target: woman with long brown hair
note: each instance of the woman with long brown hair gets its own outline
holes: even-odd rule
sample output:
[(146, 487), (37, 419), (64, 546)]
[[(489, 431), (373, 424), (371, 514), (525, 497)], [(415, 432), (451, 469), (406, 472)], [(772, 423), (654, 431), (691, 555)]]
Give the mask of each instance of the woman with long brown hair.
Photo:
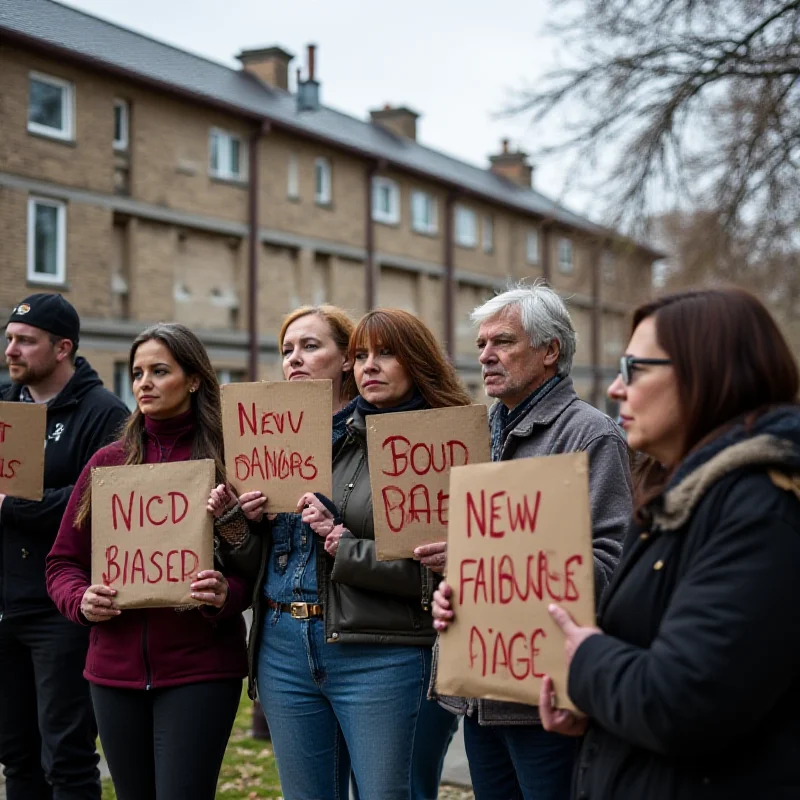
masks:
[(402, 800), (436, 797), (444, 754), (457, 719), (426, 699), (434, 638), (429, 606), (434, 583), (428, 571), (413, 559), (379, 562), (375, 558), (373, 518), (366, 440), (366, 418), (371, 414), (468, 405), (470, 399), (428, 327), (406, 311), (381, 309), (366, 314), (352, 334), (347, 355), (360, 393), (346, 420), (345, 434), (334, 445), (332, 498), (304, 495), (299, 504), (306, 535), (315, 538), (320, 558), (317, 574), (320, 603), (299, 620), (292, 605), (266, 600), (274, 610), (264, 625), (257, 674), (259, 696), (269, 722), (284, 795), (290, 800), (346, 798), (350, 765), (361, 797)]
[(631, 339), (608, 395), (618, 402), (629, 445), (654, 461), (646, 483), (641, 486), (621, 563), (598, 609), (598, 628), (580, 627), (557, 605), (549, 609), (566, 636), (569, 696), (586, 717), (552, 708), (552, 684), (544, 679), (539, 709), (546, 729), (585, 737), (576, 774), (576, 797), (663, 800), (791, 798), (800, 797), (800, 541), (800, 418), (797, 364), (774, 320), (759, 301), (742, 290), (713, 289), (675, 294), (646, 304), (635, 312)]
[[(241, 612), (249, 605), (249, 587), (241, 578), (228, 574), (218, 562), (214, 569), (200, 571), (192, 585), (192, 597), (203, 605), (189, 609), (155, 608), (119, 610), (115, 604), (116, 589), (91, 582), (91, 469), (98, 467), (208, 459), (215, 462), (217, 483), (225, 483), (220, 394), (216, 377), (202, 342), (182, 324), (164, 323), (150, 327), (138, 336), (131, 347), (129, 365), (136, 405), (120, 440), (98, 451), (89, 461), (74, 488), (55, 543), (47, 559), (47, 589), (62, 614), (77, 624), (93, 626), (85, 671), (91, 690), (100, 736), (119, 800), (169, 800), (186, 797), (213, 800), (219, 771), (238, 705), (244, 676), (247, 672), (244, 623)], [(228, 540), (243, 534), (247, 524), (241, 512), (227, 513), (211, 497), (208, 511), (216, 516), (219, 530)]]

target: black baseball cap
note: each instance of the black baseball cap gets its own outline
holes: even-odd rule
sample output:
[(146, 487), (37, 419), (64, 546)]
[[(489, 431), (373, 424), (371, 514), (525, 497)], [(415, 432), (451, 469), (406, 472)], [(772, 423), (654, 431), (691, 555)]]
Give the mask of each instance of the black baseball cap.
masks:
[(61, 338), (71, 339), (75, 350), (78, 346), (80, 333), (80, 318), (74, 307), (59, 294), (37, 293), (27, 297), (12, 310), (8, 323), (17, 322), (27, 324), (41, 329)]

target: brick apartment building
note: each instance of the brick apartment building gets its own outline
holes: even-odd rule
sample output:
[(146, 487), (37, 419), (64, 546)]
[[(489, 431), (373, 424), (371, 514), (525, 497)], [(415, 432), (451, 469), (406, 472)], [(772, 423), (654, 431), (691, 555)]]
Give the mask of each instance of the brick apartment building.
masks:
[(78, 309), (83, 323), (81, 349), (107, 383), (123, 396), (130, 391), (125, 362), (130, 339), (148, 324), (160, 320), (184, 321), (203, 337), (222, 381), (280, 376), (276, 337), (283, 314), (302, 303), (332, 302), (356, 316), (377, 305), (401, 307), (420, 315), (440, 337), (474, 395), (483, 399), (468, 311), (510, 280), (544, 276), (568, 299), (580, 339), (574, 373), (578, 393), (603, 407), (602, 391), (626, 342), (628, 311), (650, 293), (652, 263), (660, 254), (619, 237), (558, 205), (532, 188), (532, 172), (525, 155), (504, 145), (483, 170), (428, 148), (417, 141), (417, 114), (406, 108), (383, 107), (362, 121), (322, 106), (312, 47), (295, 92), (289, 92), (291, 54), (278, 47), (241, 52), (239, 70), (227, 68), (48, 0), (0, 0), (0, 316), (5, 317), (14, 302), (34, 290), (62, 291)]

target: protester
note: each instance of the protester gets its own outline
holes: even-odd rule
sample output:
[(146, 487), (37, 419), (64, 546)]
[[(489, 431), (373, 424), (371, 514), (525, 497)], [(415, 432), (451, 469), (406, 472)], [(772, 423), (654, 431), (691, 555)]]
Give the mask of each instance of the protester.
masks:
[(12, 383), (0, 393), (1, 401), (45, 404), (47, 408), (46, 442), (31, 442), (31, 447), (44, 447), (44, 490), (41, 502), (0, 495), (0, 763), (4, 764), (8, 800), (100, 800), (100, 782), (95, 745), (96, 731), (88, 685), (82, 675), (89, 639), (88, 630), (68, 623), (56, 610), (45, 589), (45, 557), (53, 544), (75, 480), (94, 453), (114, 438), (129, 414), (123, 403), (102, 387), (102, 381), (84, 358), (75, 356), (80, 336), (80, 318), (71, 304), (58, 294), (33, 294), (14, 307), (7, 325), (5, 356)]
[[(602, 595), (618, 560), (625, 528), (631, 512), (631, 484), (626, 443), (619, 429), (610, 418), (577, 397), (570, 375), (577, 337), (565, 304), (553, 290), (541, 283), (522, 285), (494, 297), (472, 312), (472, 321), (479, 326), (477, 341), (486, 394), (499, 400), (490, 411), (493, 462), (581, 451), (588, 453), (596, 596)], [(575, 740), (543, 730), (536, 707), (508, 702), (442, 697), (439, 702), (447, 709), (465, 716), (464, 729), (466, 751), (476, 800), (563, 800), (568, 797), (576, 751)], [(453, 616), (450, 585), (443, 581), (434, 595), (433, 613), (437, 630), (445, 631)], [(418, 550), (425, 563), (443, 563), (444, 543)]]
[[(247, 582), (219, 568), (200, 571), (192, 585), (192, 597), (204, 605), (188, 609), (156, 608), (119, 610), (114, 603), (116, 589), (91, 583), (91, 468), (212, 458), (220, 486), (225, 481), (219, 385), (207, 354), (199, 339), (182, 324), (157, 324), (139, 335), (131, 347), (129, 363), (136, 408), (120, 440), (102, 449), (89, 461), (73, 491), (55, 543), (47, 561), (47, 587), (58, 608), (69, 620), (93, 628), (84, 674), (90, 683), (102, 744), (119, 800), (212, 800), (227, 741), (231, 731), (247, 669), (243, 610), (250, 602)], [(208, 506), (229, 540), (233, 529), (243, 536), (247, 524), (240, 510), (229, 514), (212, 493)]]
[(797, 365), (782, 335), (762, 303), (743, 291), (718, 289), (679, 293), (646, 304), (635, 311), (632, 338), (608, 395), (618, 402), (629, 444), (654, 460), (637, 493), (635, 516), (626, 539), (622, 563), (599, 609), (598, 628), (578, 627), (561, 607), (551, 606), (551, 614), (566, 634), (569, 697), (589, 718), (552, 709), (551, 681), (543, 681), (541, 703), (543, 722), (551, 730), (586, 735), (576, 776), (576, 797), (624, 800), (800, 798), (800, 580), (800, 478), (800, 415)]

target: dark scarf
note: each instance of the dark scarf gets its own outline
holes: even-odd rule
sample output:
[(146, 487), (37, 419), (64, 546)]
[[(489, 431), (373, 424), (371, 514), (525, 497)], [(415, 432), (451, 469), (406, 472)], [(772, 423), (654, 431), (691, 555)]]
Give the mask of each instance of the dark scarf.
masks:
[(394, 413), (399, 413), (409, 411), (422, 410), (429, 407), (426, 400), (416, 388), (413, 395), (407, 402), (388, 408), (379, 408), (368, 402), (360, 394), (357, 399), (357, 406), (362, 415), (366, 417), (373, 414)]
[(492, 461), (499, 461), (504, 444), (509, 434), (520, 420), (553, 388), (560, 382), (561, 376), (556, 375), (539, 386), (522, 402), (510, 410), (502, 403), (492, 417), (491, 436)]

